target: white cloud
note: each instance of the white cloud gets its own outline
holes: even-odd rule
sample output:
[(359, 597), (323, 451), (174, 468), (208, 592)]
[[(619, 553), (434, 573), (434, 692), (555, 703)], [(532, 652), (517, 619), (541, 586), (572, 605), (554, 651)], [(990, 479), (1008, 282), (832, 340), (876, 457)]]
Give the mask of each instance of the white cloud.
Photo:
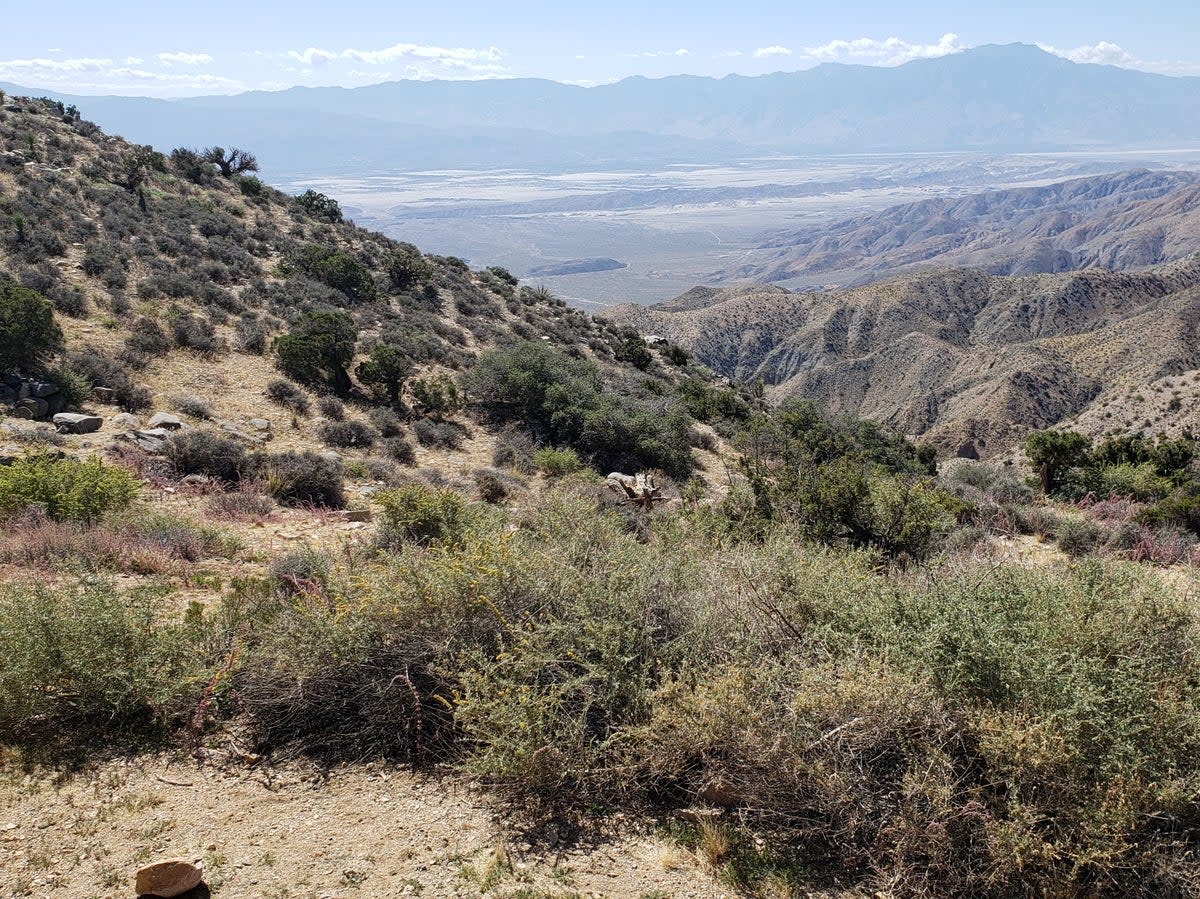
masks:
[(1047, 44), (1037, 43), (1038, 47), (1046, 52), (1053, 54), (1077, 63), (1085, 63), (1131, 67), (1142, 67), (1141, 61), (1117, 44), (1102, 40), (1093, 45), (1086, 45), (1070, 50), (1063, 50)]
[(888, 66), (897, 65), (916, 59), (934, 58), (958, 52), (965, 49), (956, 34), (946, 33), (938, 42), (931, 44), (911, 43), (896, 37), (891, 37), (881, 40), (866, 37), (849, 40), (836, 39), (817, 47), (804, 48), (804, 56), (819, 61), (834, 61), (863, 63)]
[(338, 52), (311, 46), (303, 51), (288, 51), (288, 57), (312, 68), (327, 66), (339, 61), (350, 61), (365, 65), (385, 65), (401, 63), (419, 71), (445, 74), (449, 71), (463, 72), (470, 76), (496, 75), (506, 69), (500, 63), (503, 57), (502, 51), (493, 46), (485, 48), (449, 48), (402, 43), (378, 50), (346, 49)]
[(178, 64), (192, 66), (211, 63), (215, 60), (211, 55), (203, 53), (173, 52), (163, 52), (157, 54), (157, 59), (167, 65)]
[(681, 48), (674, 50), (665, 50), (630, 53), (623, 54), (628, 58), (644, 58), (681, 57), (689, 55), (689, 50), (685, 48)]
[(66, 92), (91, 94), (102, 93), (134, 94), (145, 96), (175, 96), (200, 93), (232, 93), (246, 89), (246, 85), (237, 80), (209, 73), (168, 73), (152, 71), (141, 67), (141, 60), (131, 56), (121, 63), (108, 58), (92, 58), (86, 57), (57, 60), (42, 58), (0, 60), (0, 80), (10, 80), (32, 88), (54, 89)]
[(788, 56), (792, 54), (792, 49), (777, 45), (766, 47), (756, 49), (753, 54), (755, 58), (766, 58), (778, 56)]
[(1200, 63), (1180, 60), (1142, 60), (1116, 43), (1102, 40), (1094, 44), (1081, 46), (1068, 50), (1040, 42), (1036, 45), (1044, 51), (1061, 57), (1076, 63), (1089, 64), (1109, 65), (1169, 75), (1191, 75), (1200, 74)]
[(125, 61), (126, 65), (133, 66), (143, 65), (144, 61), (141, 57), (128, 56)]

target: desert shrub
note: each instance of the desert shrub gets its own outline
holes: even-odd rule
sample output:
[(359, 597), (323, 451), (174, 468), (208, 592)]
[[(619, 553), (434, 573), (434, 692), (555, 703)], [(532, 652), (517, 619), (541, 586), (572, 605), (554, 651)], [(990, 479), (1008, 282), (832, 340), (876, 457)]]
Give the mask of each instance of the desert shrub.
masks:
[(451, 379), (443, 373), (433, 377), (414, 379), (409, 385), (409, 393), (421, 414), (437, 419), (458, 411), (463, 405), (457, 387)]
[(653, 361), (653, 357), (644, 339), (636, 335), (627, 338), (614, 347), (614, 357), (619, 361), (628, 363), (642, 370), (647, 369)]
[(376, 442), (377, 434), (369, 425), (359, 421), (327, 421), (320, 426), (320, 436), (323, 442), (328, 445), (341, 448), (360, 447), (370, 447)]
[(691, 418), (679, 407), (606, 392), (595, 365), (537, 342), (525, 342), (503, 350), (485, 351), (463, 381), (467, 394), (485, 415), (500, 423), (519, 424), (545, 443), (573, 449), (602, 471), (638, 471), (658, 468), (674, 478), (687, 478), (694, 465), (689, 443)]
[(465, 434), (464, 428), (457, 423), (422, 419), (417, 421), (413, 425), (413, 433), (417, 440), (422, 446), (456, 450), (460, 448)]
[(163, 602), (153, 591), (141, 590), (122, 595), (109, 584), (91, 578), (72, 585), (7, 585), (0, 590), (0, 654), (5, 661), (0, 673), (0, 741), (46, 755), (64, 751), (94, 751), (96, 743), (134, 743), (160, 738), (194, 708), (203, 679), (203, 656), (195, 652), (185, 627), (164, 623)]
[(335, 422), (341, 422), (345, 420), (345, 405), (338, 398), (330, 396), (320, 396), (317, 401), (317, 408), (320, 415)]
[(29, 369), (59, 352), (63, 346), (63, 334), (55, 321), (52, 303), (34, 291), (16, 284), (5, 276), (0, 275), (0, 372)]
[(309, 245), (290, 257), (285, 265), (288, 270), (298, 271), (340, 292), (351, 302), (362, 302), (375, 298), (377, 291), (373, 277), (369, 269), (348, 253), (333, 248), (315, 245)]
[(274, 560), (269, 566), (268, 574), (277, 589), (288, 595), (316, 590), (323, 591), (329, 580), (332, 568), (329, 558), (323, 553), (311, 547), (306, 546), (288, 552)]
[(485, 502), (492, 504), (500, 503), (509, 498), (512, 486), (511, 481), (500, 472), (490, 469), (480, 469), (473, 472), (472, 478), (481, 499)]
[(274, 379), (267, 384), (265, 391), (267, 397), (276, 403), (301, 415), (307, 415), (309, 411), (309, 400), (303, 390), (290, 382), (282, 379)]
[(1171, 479), (1160, 475), (1154, 463), (1148, 461), (1135, 464), (1126, 462), (1109, 465), (1091, 465), (1076, 475), (1076, 492), (1089, 493), (1099, 498), (1124, 497), (1143, 502), (1160, 499), (1172, 491)]
[(309, 452), (288, 452), (261, 456), (250, 459), (250, 469), (260, 478), (266, 492), (285, 505), (311, 505), (340, 508), (345, 505), (344, 477), (341, 462)]
[(383, 438), (398, 437), (404, 433), (403, 424), (393, 409), (385, 408), (375, 408), (370, 411), (368, 415), (369, 420)]
[(344, 219), (339, 205), (336, 200), (316, 191), (310, 189), (295, 198), (297, 205), (314, 218), (334, 223), (339, 223)]
[(413, 289), (419, 284), (428, 280), (433, 274), (433, 266), (413, 247), (402, 247), (391, 252), (386, 259), (385, 267), (392, 286), (396, 290), (403, 291)]
[(11, 516), (35, 507), (42, 509), (50, 518), (60, 521), (91, 522), (111, 513), (128, 507), (137, 495), (139, 481), (124, 469), (106, 465), (96, 458), (83, 461), (46, 455), (34, 455), (0, 467), (0, 514)]
[(327, 311), (304, 313), (288, 333), (274, 338), (273, 347), (277, 367), (291, 379), (310, 386), (327, 385), (340, 395), (348, 394), (351, 384), (347, 369), (354, 356), (357, 328), (352, 318), (347, 313)]
[(966, 461), (952, 467), (941, 479), (945, 486), (957, 495), (976, 503), (982, 499), (1001, 504), (1030, 502), (1033, 498), (1033, 492), (1016, 474), (1011, 466), (1004, 466), (983, 462)]
[(43, 513), (31, 511), (11, 521), (9, 531), (0, 538), (0, 561), (34, 570), (62, 569), (98, 572), (118, 571), (126, 574), (143, 575), (173, 573), (185, 565), (211, 556), (232, 557), (241, 549), (236, 542), (217, 531), (166, 515), (117, 516), (100, 524), (84, 524), (68, 521), (54, 521)]
[(212, 353), (223, 349), (223, 341), (217, 338), (214, 325), (210, 320), (195, 314), (179, 313), (172, 316), (170, 323), (174, 342), (177, 347), (194, 350), (201, 353)]
[(492, 460), (493, 466), (511, 468), (523, 474), (531, 474), (538, 470), (534, 458), (537, 448), (535, 441), (526, 431), (510, 426), (498, 434)]
[(237, 490), (215, 494), (207, 501), (206, 510), (211, 517), (222, 520), (240, 522), (266, 520), (276, 508), (274, 502), (268, 497), (258, 492), (254, 485), (245, 485)]
[(210, 420), (213, 416), (211, 404), (204, 398), (188, 394), (175, 394), (170, 397), (170, 403), (175, 410), (181, 413), (200, 420)]
[(1173, 491), (1157, 503), (1141, 512), (1137, 519), (1142, 523), (1154, 526), (1169, 526), (1185, 529), (1194, 534), (1200, 534), (1200, 482), (1191, 482)]
[(404, 436), (395, 436), (393, 437), (385, 437), (382, 442), (383, 449), (389, 458), (402, 465), (410, 466), (416, 463), (416, 450)]
[(238, 349), (243, 352), (261, 355), (266, 353), (271, 333), (270, 327), (261, 319), (250, 312), (239, 317), (235, 323), (235, 344)]
[(70, 289), (59, 287), (49, 291), (48, 295), (56, 311), (75, 318), (86, 318), (89, 308), (89, 303), (87, 297), (80, 288), (76, 287)]
[(195, 474), (205, 475), (229, 483), (236, 483), (247, 469), (246, 453), (242, 445), (235, 440), (208, 431), (189, 430), (172, 434), (167, 442), (165, 455), (179, 476)]
[(90, 347), (67, 355), (67, 365), (90, 383), (88, 387), (106, 387), (114, 391), (116, 401), (126, 412), (141, 412), (153, 406), (153, 393), (147, 386), (135, 383), (127, 366)]
[(170, 351), (173, 345), (172, 341), (167, 335), (157, 321), (146, 316), (140, 316), (131, 326), (129, 334), (126, 338), (125, 343), (127, 350), (134, 354), (144, 357), (161, 357)]
[(1100, 527), (1087, 518), (1072, 515), (1063, 517), (1058, 524), (1056, 537), (1059, 548), (1069, 556), (1076, 557), (1086, 555), (1095, 551), (1102, 541), (1104, 533)]
[(582, 461), (574, 450), (545, 447), (536, 451), (533, 456), (533, 463), (537, 470), (549, 477), (560, 477), (580, 471), (583, 467)]
[(399, 403), (402, 386), (414, 367), (412, 361), (401, 349), (385, 344), (379, 344), (371, 349), (368, 359), (356, 366), (356, 373), (360, 381), (368, 386), (381, 398), (395, 405)]
[(396, 546), (406, 543), (428, 544), (458, 540), (467, 522), (466, 505), (461, 495), (450, 489), (433, 489), (417, 483), (382, 492), (375, 497), (381, 507), (382, 519), (379, 530), (379, 540), (385, 546)]

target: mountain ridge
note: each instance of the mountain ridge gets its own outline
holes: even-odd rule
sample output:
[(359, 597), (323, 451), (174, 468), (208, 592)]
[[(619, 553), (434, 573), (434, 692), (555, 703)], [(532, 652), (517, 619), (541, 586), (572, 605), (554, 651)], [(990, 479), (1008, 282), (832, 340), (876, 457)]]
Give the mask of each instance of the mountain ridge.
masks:
[[(991, 45), (889, 68), (835, 64), (758, 76), (635, 78), (589, 88), (538, 79), (500, 79), (477, 81), (396, 81), (356, 88), (304, 88), (165, 101), (123, 97), (52, 96), (82, 106), (97, 123), (139, 142), (167, 145), (220, 142), (254, 146), (282, 172), (347, 171), (342, 157), (361, 158), (366, 137), (382, 149), (366, 162), (400, 168), (435, 163), (434, 141), (422, 139), (426, 128), (440, 138), (525, 133), (530, 166), (559, 167), (629, 164), (638, 160), (713, 161), (741, 152), (873, 152), (938, 150), (1055, 150), (1121, 146), (1153, 146), (1200, 139), (1200, 78), (1168, 76), (1068, 61), (1030, 45)], [(451, 163), (486, 166), (522, 163), (513, 146), (488, 147), (484, 141), (452, 152)], [(536, 134), (564, 139), (554, 152), (538, 152)], [(598, 137), (620, 133), (624, 140), (592, 146)], [(334, 125), (314, 129), (317, 116)]]
[(770, 232), (760, 237), (750, 253), (737, 267), (713, 272), (713, 280), (747, 279), (774, 282), (797, 281), (796, 287), (833, 283), (848, 287), (879, 277), (922, 268), (975, 267), (997, 274), (1027, 274), (1069, 271), (1094, 265), (1123, 270), (1170, 261), (1200, 250), (1200, 176), (1190, 171), (1151, 172), (1145, 169), (1073, 179), (1046, 185), (983, 192), (962, 197), (926, 199), (844, 219), (819, 228)]
[(971, 269), (947, 269), (902, 276), (843, 291), (792, 293), (775, 286), (761, 290), (749, 285), (692, 292), (662, 307), (615, 306), (606, 313), (612, 321), (680, 343), (720, 374), (745, 382), (762, 378), (772, 398), (809, 397), (823, 407), (880, 421), (952, 451), (969, 441), (985, 454), (1009, 448), (1030, 430), (1059, 424), (1123, 389), (1200, 367), (1200, 255), (1133, 274), (1098, 269), (1021, 277), (994, 275)]

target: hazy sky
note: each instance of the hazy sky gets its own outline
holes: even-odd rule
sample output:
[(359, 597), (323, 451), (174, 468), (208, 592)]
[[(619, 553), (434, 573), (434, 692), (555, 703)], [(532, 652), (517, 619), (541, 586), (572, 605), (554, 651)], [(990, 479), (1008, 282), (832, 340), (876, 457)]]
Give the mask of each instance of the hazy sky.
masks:
[(359, 85), (402, 78), (542, 77), (591, 85), (634, 75), (760, 73), (807, 68), (827, 60), (887, 66), (987, 43), (1033, 42), (1077, 61), (1099, 62), (1176, 75), (1200, 75), (1200, 3), (1195, 0), (1144, 0), (1134, 3), (1099, 0), (1010, 0), (973, 3), (968, 0), (822, 0), (739, 0), (717, 3), (710, 0), (614, 0), (584, 4), (500, 0), (408, 3), (343, 0), (310, 6), (292, 2), (230, 3), (220, 0), (176, 4), (153, 0), (57, 0), (51, 5), (23, 3), (5, 11), (0, 40), (0, 81), (65, 92), (180, 96), (304, 85)]

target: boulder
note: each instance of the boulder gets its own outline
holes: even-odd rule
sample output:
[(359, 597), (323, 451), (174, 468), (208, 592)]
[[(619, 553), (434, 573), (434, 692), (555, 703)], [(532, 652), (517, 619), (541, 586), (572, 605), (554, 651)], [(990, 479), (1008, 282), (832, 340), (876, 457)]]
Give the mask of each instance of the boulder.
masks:
[[(36, 419), (43, 419), (48, 415), (50, 406), (45, 399), (33, 397), (21, 399), (17, 407), (18, 417), (26, 417)], [(20, 416), (19, 413), (22, 408), (28, 410), (30, 414), (27, 416)]]
[(112, 417), (110, 421), (114, 428), (123, 429), (135, 429), (140, 428), (141, 424), (140, 417), (130, 413), (122, 412)]
[(49, 382), (31, 382), (29, 389), (31, 396), (37, 398), (48, 398), (58, 392), (58, 386)]
[(166, 448), (166, 440), (170, 433), (165, 429), (160, 428), (156, 429), (142, 430), (135, 429), (126, 431), (119, 435), (117, 439), (132, 443), (147, 453), (155, 454), (164, 452)]
[(251, 444), (261, 444), (265, 438), (247, 433), (236, 423), (228, 421), (220, 421), (216, 424), (221, 429), (234, 438)]
[(182, 430), (185, 426), (184, 422), (177, 416), (163, 412), (158, 412), (153, 415), (147, 424), (149, 429), (154, 429), (163, 428), (169, 430)]
[(615, 472), (609, 474), (606, 479), (607, 486), (625, 502), (636, 504), (648, 509), (652, 507), (654, 502), (660, 502), (666, 500), (661, 494), (661, 489), (655, 483), (652, 475), (645, 473), (639, 473), (633, 476)]
[(202, 881), (202, 870), (184, 859), (169, 859), (146, 866), (137, 871), (135, 882), (135, 890), (139, 896), (154, 896), (166, 899), (179, 896), (199, 886)]
[(65, 433), (82, 434), (97, 432), (103, 424), (103, 419), (97, 416), (74, 413), (58, 413), (52, 419), (53, 423), (59, 431)]
[(115, 391), (109, 388), (103, 387), (94, 387), (91, 394), (93, 400), (100, 403), (111, 404), (115, 402)]
[(270, 421), (262, 418), (253, 418), (248, 421), (248, 425), (254, 430), (262, 432), (270, 432), (272, 428)]

